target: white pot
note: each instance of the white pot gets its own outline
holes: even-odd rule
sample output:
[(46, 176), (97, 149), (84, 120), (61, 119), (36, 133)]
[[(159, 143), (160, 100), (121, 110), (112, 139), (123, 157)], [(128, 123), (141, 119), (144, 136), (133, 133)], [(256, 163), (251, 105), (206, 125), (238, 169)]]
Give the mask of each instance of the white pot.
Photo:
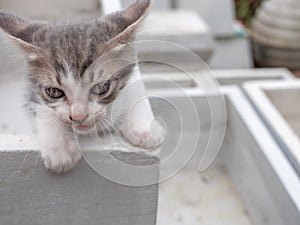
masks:
[(276, 66), (285, 66), (291, 69), (300, 69), (300, 0), (268, 0), (263, 3), (257, 13), (253, 23), (252, 38), (255, 46), (254, 51), (255, 58), (259, 65)]
[(300, 0), (270, 0), (263, 3), (261, 7), (258, 11), (253, 25), (253, 32), (262, 37), (259, 41), (267, 44), (276, 45), (273, 47), (283, 47), (300, 48)]

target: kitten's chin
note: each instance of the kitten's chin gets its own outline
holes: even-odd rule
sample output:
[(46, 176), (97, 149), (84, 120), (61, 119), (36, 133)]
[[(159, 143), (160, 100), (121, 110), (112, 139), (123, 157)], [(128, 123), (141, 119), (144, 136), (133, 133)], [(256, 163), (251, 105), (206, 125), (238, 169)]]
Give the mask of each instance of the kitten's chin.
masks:
[(86, 134), (90, 133), (96, 129), (96, 126), (94, 125), (76, 125), (74, 126), (73, 127), (74, 131), (79, 134)]

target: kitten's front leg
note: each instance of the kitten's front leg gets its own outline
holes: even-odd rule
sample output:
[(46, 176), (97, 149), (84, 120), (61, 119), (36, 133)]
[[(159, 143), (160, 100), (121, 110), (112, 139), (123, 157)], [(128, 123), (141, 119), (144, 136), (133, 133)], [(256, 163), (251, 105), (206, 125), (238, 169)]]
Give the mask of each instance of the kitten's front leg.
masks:
[(155, 149), (161, 145), (165, 137), (165, 129), (161, 126), (159, 122), (152, 117), (148, 115), (143, 106), (144, 105), (141, 101), (140, 106), (136, 106), (136, 109), (132, 111), (123, 127), (122, 132), (124, 137), (131, 143), (136, 146), (143, 147), (147, 149)]
[(160, 124), (154, 117), (152, 111), (149, 101), (146, 97), (146, 95), (143, 81), (142, 81), (140, 73), (139, 68), (137, 67), (133, 76), (129, 83), (128, 90), (126, 91), (126, 95), (124, 95), (124, 102), (129, 102), (128, 107), (128, 111), (123, 126), (121, 130), (124, 136), (128, 141), (134, 145), (142, 147), (149, 149), (154, 149), (160, 146), (165, 138), (166, 132), (164, 128)]
[(65, 172), (73, 168), (81, 158), (81, 154), (77, 147), (74, 135), (70, 127), (64, 124), (60, 121), (53, 115), (49, 115), (38, 116), (37, 121), (37, 128), (39, 140), (41, 147), (41, 155), (44, 161), (44, 164), (46, 168), (53, 171), (57, 173)]

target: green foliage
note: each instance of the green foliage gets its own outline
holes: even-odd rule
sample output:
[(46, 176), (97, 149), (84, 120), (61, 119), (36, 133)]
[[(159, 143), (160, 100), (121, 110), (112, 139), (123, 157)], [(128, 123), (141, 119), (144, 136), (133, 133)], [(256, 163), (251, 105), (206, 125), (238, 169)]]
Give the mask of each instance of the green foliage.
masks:
[(252, 21), (255, 14), (256, 9), (258, 8), (263, 0), (235, 0), (236, 6), (237, 18), (241, 21), (247, 26), (249, 27), (252, 25)]

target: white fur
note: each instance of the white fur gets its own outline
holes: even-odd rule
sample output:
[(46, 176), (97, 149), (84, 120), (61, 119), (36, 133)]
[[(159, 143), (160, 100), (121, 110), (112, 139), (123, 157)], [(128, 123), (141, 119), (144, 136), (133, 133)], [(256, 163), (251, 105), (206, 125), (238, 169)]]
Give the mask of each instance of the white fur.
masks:
[(62, 121), (58, 120), (56, 116), (51, 112), (44, 111), (43, 113), (38, 113), (37, 122), (38, 137), (41, 144), (41, 155), (44, 160), (44, 164), (46, 168), (50, 169), (58, 173), (65, 172), (73, 168), (76, 164), (81, 158), (81, 155), (77, 147), (74, 135), (71, 131)]
[(154, 117), (152, 111), (149, 101), (146, 96), (146, 93), (143, 81), (141, 77), (140, 71), (138, 67), (136, 67), (133, 75), (128, 84), (128, 89), (126, 89), (125, 93), (120, 95), (123, 102), (128, 102), (126, 116), (127, 120), (125, 120), (121, 128), (122, 134), (131, 144), (143, 147), (149, 149), (153, 149), (158, 147), (162, 142), (165, 136), (165, 132), (158, 122)]

